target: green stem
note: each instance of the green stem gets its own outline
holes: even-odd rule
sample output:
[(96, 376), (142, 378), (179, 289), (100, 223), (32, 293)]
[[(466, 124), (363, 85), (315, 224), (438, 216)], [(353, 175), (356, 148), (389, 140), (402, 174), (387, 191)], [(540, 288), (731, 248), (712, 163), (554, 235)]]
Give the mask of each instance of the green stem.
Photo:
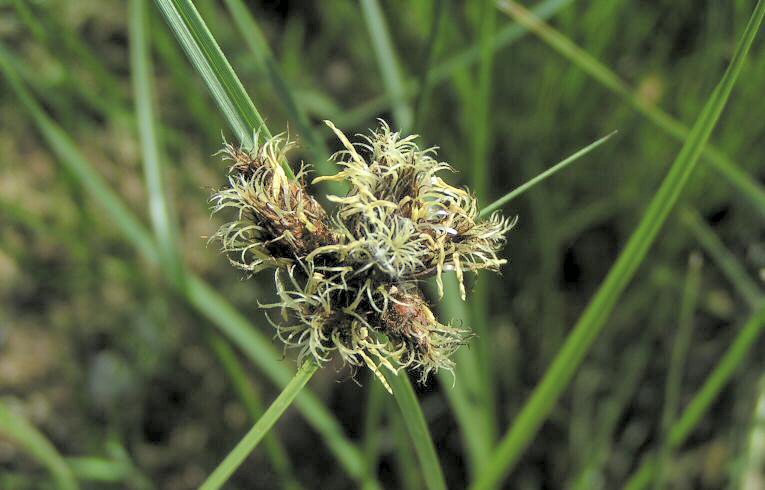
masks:
[(45, 466), (61, 490), (77, 490), (79, 485), (71, 470), (53, 445), (33, 426), (24, 418), (15, 414), (1, 402), (0, 404), (0, 433), (14, 441), (26, 452)]
[(252, 428), (209, 476), (199, 490), (214, 490), (222, 487), (230, 477), (255, 448), (260, 441), (264, 437), (277, 421), (317, 370), (318, 366), (315, 362), (309, 361), (304, 363), (293, 378), (255, 424)]
[(415, 392), (406, 372), (398, 374), (384, 373), (391, 387), (409, 433), (415, 447), (415, 451), (419, 459), (426, 485), (431, 490), (443, 490), (447, 489), (444, 477), (430, 432), (420, 406)]
[[(216, 354), (241, 401), (255, 423), (264, 413), (261, 397), (248, 378), (244, 368), (231, 346), (219, 335), (212, 333), (208, 336), (210, 344)], [(274, 433), (266, 434), (264, 442), (266, 451), (273, 467), (285, 489), (295, 490), (301, 488), (295, 477), (293, 468), (285, 449)]]
[(695, 253), (690, 256), (683, 292), (677, 331), (670, 358), (670, 365), (666, 380), (664, 403), (661, 420), (662, 432), (662, 438), (659, 450), (658, 466), (654, 482), (654, 489), (659, 490), (664, 487), (664, 470), (672, 455), (672, 449), (666, 436), (669, 432), (676, 416), (682, 385), (683, 372), (691, 339), (693, 328), (693, 319), (699, 294), (702, 260), (699, 254)]

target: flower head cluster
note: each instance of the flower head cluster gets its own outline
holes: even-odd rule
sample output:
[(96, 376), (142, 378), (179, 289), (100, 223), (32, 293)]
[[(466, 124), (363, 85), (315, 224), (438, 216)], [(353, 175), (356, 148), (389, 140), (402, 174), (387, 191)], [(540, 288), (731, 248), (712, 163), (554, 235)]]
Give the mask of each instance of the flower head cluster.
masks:
[(476, 200), (467, 191), (450, 186), (438, 175), (451, 167), (435, 159), (435, 149), (419, 150), (414, 136), (402, 137), (383, 123), (355, 145), (331, 123), (327, 122), (345, 148), (332, 157), (343, 169), (334, 176), (317, 178), (312, 182), (339, 181), (349, 184), (348, 194), (327, 196), (337, 207), (331, 215), (308, 193), (304, 181), (307, 169), (303, 166), (294, 178), (289, 178), (282, 163), (293, 144), (280, 135), (249, 150), (226, 144), (223, 157), (231, 162), (227, 187), (213, 194), (213, 210), (235, 209), (235, 219), (223, 225), (215, 236), (234, 265), (252, 272), (273, 267), (279, 302), (262, 306), (279, 310), (279, 320), (271, 319), (279, 337), (286, 345), (298, 348), (300, 360), (310, 356), (321, 364), (336, 355), (352, 366), (367, 366), (386, 384), (380, 372), (381, 365), (395, 373), (401, 368), (419, 368), (423, 380), (432, 370), (452, 368), (451, 354), (466, 341), (468, 331), (437, 322), (417, 283), (425, 278), (434, 277), (443, 295), (442, 272), (455, 270), (464, 300), (463, 271), (496, 270), (506, 261), (496, 255), (513, 223), (496, 213), (487, 220), (479, 220)]

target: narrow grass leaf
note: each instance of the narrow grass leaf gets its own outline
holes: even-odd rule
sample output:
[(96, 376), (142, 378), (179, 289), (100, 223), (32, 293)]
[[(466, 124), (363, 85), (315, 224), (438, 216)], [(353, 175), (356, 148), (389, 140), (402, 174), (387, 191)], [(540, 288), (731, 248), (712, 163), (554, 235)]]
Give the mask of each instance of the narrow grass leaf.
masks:
[(66, 458), (65, 462), (77, 479), (102, 482), (109, 482), (113, 483), (124, 482), (130, 478), (132, 470), (130, 466), (120, 461), (114, 461), (109, 459), (97, 457), (74, 457), (72, 458)]
[[(253, 421), (257, 421), (264, 413), (262, 401), (249, 379), (235, 352), (227, 342), (219, 335), (209, 334), (210, 345), (221, 363), (236, 392)], [(271, 433), (266, 436), (264, 441), (266, 452), (277, 475), (286, 490), (296, 490), (301, 488), (295, 477), (295, 473), (287, 452), (275, 434)]]
[(47, 438), (24, 418), (16, 414), (2, 402), (0, 402), (0, 434), (14, 442), (27, 453), (47, 468), (60, 490), (78, 490), (79, 485), (71, 470), (56, 449)]
[[(492, 81), (494, 61), (494, 51), (492, 47), (492, 37), (495, 31), (496, 21), (496, 11), (493, 0), (481, 0), (477, 29), (479, 39), (480, 57), (477, 76), (472, 90), (467, 89), (462, 99), (464, 139), (470, 143), (470, 173), (471, 189), (480, 200), (488, 198), (489, 189), (490, 159), (494, 133), (491, 119)], [(488, 314), (489, 306), (488, 291), (490, 278), (480, 275), (475, 278), (470, 306), (470, 316), (472, 327), (477, 334), (473, 342), (474, 356), (480, 369), (479, 383), (483, 426), (486, 431), (485, 438), (493, 445), (498, 433), (498, 425), (494, 392), (494, 379), (491, 342), (492, 334), (489, 325)]]
[[(225, 0), (225, 4), (250, 51), (258, 63), (268, 75), (271, 86), (307, 144), (308, 149), (312, 157), (312, 163), (320, 175), (327, 175), (334, 174), (336, 170), (335, 164), (329, 161), (330, 153), (321, 135), (312, 125), (306, 113), (296, 99), (255, 18), (242, 0)], [(326, 183), (335, 188), (331, 192), (340, 195), (344, 194), (337, 183)]]
[(492, 213), (535, 186), (549, 178), (592, 151), (607, 141), (617, 133), (617, 130), (599, 139), (585, 147), (526, 182), (482, 209), (479, 214), (479, 217), (486, 217)]
[[(585, 310), (542, 380), (538, 383), (531, 396), (502, 440), (483, 473), (473, 485), (473, 489), (486, 489), (497, 485), (509, 472), (548, 416), (605, 324), (608, 317), (642, 262), (688, 181), (728, 99), (765, 14), (765, 1), (759, 1), (725, 73), (702, 110), (689, 136), (658, 190), (651, 200), (643, 216), (619, 257)], [(505, 8), (519, 9), (517, 5), (504, 2)]]
[(252, 428), (209, 476), (199, 489), (204, 490), (215, 490), (221, 488), (235, 471), (241, 465), (293, 401), (319, 367), (313, 360), (304, 363), (293, 378), (255, 424)]
[(440, 37), (444, 7), (445, 0), (433, 0), (432, 21), (426, 44), (424, 58), (418, 84), (419, 89), (414, 105), (414, 121), (412, 125), (414, 131), (419, 131), (424, 119), (432, 90), (432, 86), (430, 80), (432, 69), (432, 65), (435, 58)]
[(366, 465), (370, 472), (375, 472), (377, 468), (380, 454), (380, 445), (382, 433), (381, 425), (384, 413), (384, 405), (386, 401), (384, 387), (374, 379), (374, 374), (370, 374), (364, 420), (364, 438), (363, 447)]
[(161, 155), (156, 127), (156, 115), (152, 82), (152, 64), (149, 47), (147, 0), (130, 0), (130, 21), (129, 25), (131, 74), (133, 86), (133, 94), (138, 124), (142, 161), (149, 201), (149, 213), (159, 249), (162, 258), (161, 263), (170, 270), (170, 276), (180, 286), (183, 281), (183, 266), (176, 240), (174, 220), (170, 211), (163, 182)]
[(268, 139), (271, 135), (262, 118), (212, 35), (191, 0), (155, 0), (169, 25), (192, 63), (204, 80), (209, 90), (224, 116), (242, 144), (251, 146), (253, 142), (253, 134), (259, 131)]

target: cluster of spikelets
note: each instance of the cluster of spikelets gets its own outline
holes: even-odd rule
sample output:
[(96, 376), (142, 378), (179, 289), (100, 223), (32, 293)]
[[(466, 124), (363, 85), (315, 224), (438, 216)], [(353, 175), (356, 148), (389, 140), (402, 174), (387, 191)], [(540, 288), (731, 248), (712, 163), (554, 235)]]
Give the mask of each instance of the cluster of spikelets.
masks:
[(464, 300), (463, 271), (496, 270), (505, 262), (496, 255), (513, 223), (497, 214), (480, 221), (475, 198), (465, 191), (448, 185), (438, 174), (451, 167), (435, 159), (435, 149), (419, 150), (413, 135), (403, 138), (381, 121), (380, 127), (354, 145), (333, 125), (327, 121), (345, 148), (332, 157), (344, 169), (334, 176), (317, 178), (312, 182), (341, 181), (351, 189), (344, 195), (328, 195), (327, 199), (337, 205), (331, 215), (308, 191), (305, 184), (307, 168), (302, 166), (294, 177), (286, 166), (286, 153), (295, 145), (282, 135), (247, 149), (226, 144), (221, 154), (231, 163), (227, 187), (212, 195), (213, 212), (233, 208), (236, 218), (222, 226), (215, 235), (233, 264), (252, 273), (273, 267), (279, 302), (260, 306), (279, 310), (280, 320), (270, 319), (284, 345), (299, 349), (299, 362), (310, 356), (322, 364), (335, 354), (352, 367), (367, 366), (386, 384), (379, 368), (384, 367), (395, 373), (402, 368), (419, 369), (423, 380), (432, 371), (452, 368), (451, 354), (467, 340), (468, 331), (437, 322), (417, 284), (423, 279), (434, 276), (443, 295), (442, 272), (455, 270)]

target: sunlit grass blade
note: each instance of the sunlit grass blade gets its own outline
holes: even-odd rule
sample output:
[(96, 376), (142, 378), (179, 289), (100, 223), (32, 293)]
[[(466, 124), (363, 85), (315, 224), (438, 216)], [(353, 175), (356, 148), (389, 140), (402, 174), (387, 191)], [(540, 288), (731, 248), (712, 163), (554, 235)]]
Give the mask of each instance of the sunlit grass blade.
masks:
[[(614, 72), (552, 27), (515, 2), (501, 0), (498, 4), (499, 8), (538, 36), (551, 47), (602, 85), (616, 94), (651, 122), (679, 141), (684, 142), (692, 131), (681, 122), (643, 98)], [(754, 204), (757, 211), (765, 217), (765, 189), (743, 171), (726, 155), (710, 144), (706, 144), (703, 157), (717, 172)]]
[(752, 309), (756, 308), (760, 303), (763, 297), (763, 293), (759, 287), (744, 269), (736, 256), (728, 250), (714, 231), (708, 226), (697, 212), (690, 209), (683, 209), (679, 216), (681, 220), (693, 234), (703, 248), (710, 256), (721, 271), (745, 300)]
[(0, 402), (0, 435), (12, 441), (41, 464), (47, 468), (60, 490), (78, 490), (79, 485), (71, 470), (51, 442), (23, 417), (15, 414), (4, 403)]
[(392, 98), (393, 112), (398, 128), (406, 132), (411, 130), (414, 115), (405, 98), (405, 89), (393, 46), (382, 10), (377, 0), (361, 0), (362, 13), (369, 33), (374, 53), (380, 67), (380, 73), (387, 92)]
[(154, 93), (151, 80), (152, 74), (152, 62), (149, 50), (148, 20), (146, 0), (130, 0), (130, 54), (133, 95), (140, 139), (141, 156), (149, 202), (149, 214), (161, 257), (163, 266), (168, 267), (172, 278), (180, 286), (183, 282), (183, 266), (177, 242), (174, 221), (170, 211), (163, 182), (160, 144), (157, 135)]
[(692, 334), (695, 314), (700, 288), (702, 260), (700, 255), (694, 253), (690, 257), (684, 285), (676, 331), (670, 358), (670, 365), (666, 381), (663, 406), (661, 419), (662, 437), (658, 452), (659, 456), (653, 488), (660, 489), (664, 487), (665, 469), (671, 458), (672, 450), (667, 436), (676, 417), (681, 392), (683, 375)]
[[(31, 116), (45, 141), (67, 170), (71, 172), (100, 205), (116, 226), (144, 258), (156, 265), (160, 259), (158, 248), (150, 233), (136, 218), (78, 150), (63, 130), (48, 117), (20, 80), (7, 60), (4, 47), (0, 45), (0, 69), (24, 107)], [(216, 325), (277, 386), (285, 387), (291, 378), (290, 370), (279, 360), (282, 356), (273, 346), (270, 340), (256, 330), (249, 321), (219, 293), (197, 276), (189, 273), (186, 278), (186, 286), (182, 292), (187, 301), (203, 315)], [(309, 424), (322, 435), (322, 439), (328, 446), (348, 473), (357, 480), (364, 481), (368, 477), (360, 450), (346, 438), (339, 423), (315, 396), (303, 392), (297, 399), (296, 403)], [(374, 488), (377, 483), (366, 481)]]
[(245, 145), (251, 145), (254, 132), (260, 131), (266, 138), (271, 135), (262, 118), (215, 40), (191, 1), (192, 0), (156, 0), (168, 23), (192, 63), (203, 78), (220, 109), (241, 143)]
[(415, 392), (406, 372), (395, 375), (385, 372), (385, 376), (392, 388), (412, 441), (421, 466), (423, 476), (427, 487), (431, 490), (443, 490), (447, 488), (436, 450), (426, 421), (422, 412)]
[(617, 130), (599, 139), (585, 147), (531, 179), (485, 207), (479, 212), (479, 217), (486, 217), (533, 187), (538, 184), (549, 178), (592, 151), (607, 141), (617, 133)]
[[(674, 424), (670, 432), (668, 441), (670, 448), (675, 449), (679, 447), (684, 443), (738, 368), (746, 359), (750, 349), (763, 332), (765, 325), (765, 301), (748, 320), (699, 390)], [(654, 457), (650, 456), (644, 459), (639, 468), (625, 485), (625, 489), (636, 490), (646, 488), (650, 483), (656, 470), (656, 463)]]
[[(620, 255), (586, 308), (543, 378), (536, 387), (498, 447), (484, 471), (473, 485), (474, 490), (490, 488), (499, 483), (512, 468), (524, 450), (534, 437), (570, 381), (574, 373), (590, 349), (624, 290), (634, 276), (686, 185), (730, 95), (765, 14), (765, 2), (759, 1), (724, 75), (705, 105), (685, 143)], [(513, 4), (513, 9), (521, 8)]]
[(221, 488), (235, 471), (241, 465), (293, 401), (307, 383), (318, 368), (316, 362), (308, 361), (302, 365), (294, 377), (287, 385), (262, 416), (258, 420), (252, 428), (209, 476), (200, 488), (204, 490), (213, 490)]

